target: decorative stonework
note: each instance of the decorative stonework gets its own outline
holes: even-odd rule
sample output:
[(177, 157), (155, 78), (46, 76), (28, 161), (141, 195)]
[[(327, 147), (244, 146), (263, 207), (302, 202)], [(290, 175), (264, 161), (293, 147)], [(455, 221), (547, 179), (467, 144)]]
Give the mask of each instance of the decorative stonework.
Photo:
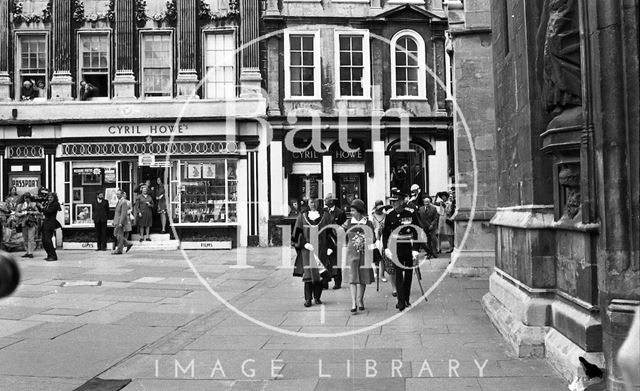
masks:
[(564, 209), (562, 217), (572, 219), (580, 212), (581, 203), (580, 182), (580, 167), (578, 163), (573, 164), (563, 164), (558, 175), (558, 180), (559, 184), (563, 190), (559, 193), (563, 200)]
[(240, 154), (238, 143), (231, 141), (162, 141), (153, 143), (137, 142), (122, 143), (118, 142), (94, 143), (68, 143), (62, 144), (62, 152), (61, 157), (87, 157), (91, 156), (100, 157), (125, 156), (133, 156), (145, 154), (166, 155), (192, 155), (199, 156), (207, 154)]
[(14, 159), (18, 158), (25, 159), (39, 159), (44, 158), (44, 147), (37, 145), (11, 145), (6, 147), (5, 152), (5, 158), (10, 159)]
[(212, 11), (208, 3), (207, 4), (204, 0), (200, 0), (199, 12), (198, 13), (199, 18), (205, 21), (205, 22), (210, 21), (214, 22), (221, 20), (234, 18), (239, 15), (239, 0), (229, 0), (229, 10), (226, 12), (216, 12)]
[(19, 24), (23, 23), (27, 24), (42, 22), (47, 23), (51, 21), (52, 12), (51, 9), (51, 0), (48, 1), (46, 7), (39, 13), (34, 13), (28, 14), (24, 13), (24, 5), (22, 1), (12, 0), (11, 5), (11, 11), (12, 19), (15, 24)]

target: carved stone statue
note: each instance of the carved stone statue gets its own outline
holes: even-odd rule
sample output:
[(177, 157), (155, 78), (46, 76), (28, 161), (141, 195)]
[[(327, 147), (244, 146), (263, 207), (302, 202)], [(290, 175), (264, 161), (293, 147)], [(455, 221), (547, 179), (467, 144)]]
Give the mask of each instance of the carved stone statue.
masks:
[(563, 165), (559, 173), (558, 183), (565, 189), (560, 193), (565, 195), (564, 204), (563, 218), (573, 219), (580, 211), (581, 202), (580, 185), (580, 175), (579, 164), (567, 164)]
[(578, 0), (546, 0), (543, 13), (548, 15), (548, 19), (542, 18), (542, 24), (539, 29), (540, 34), (544, 28), (543, 65), (543, 75), (544, 79), (543, 94), (547, 111), (554, 116), (568, 108), (581, 105), (581, 72)]

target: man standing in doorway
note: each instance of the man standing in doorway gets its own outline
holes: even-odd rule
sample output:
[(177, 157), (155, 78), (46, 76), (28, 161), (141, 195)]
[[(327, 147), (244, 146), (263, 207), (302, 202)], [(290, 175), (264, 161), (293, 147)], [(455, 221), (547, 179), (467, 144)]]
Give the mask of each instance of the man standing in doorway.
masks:
[(104, 197), (104, 192), (99, 192), (95, 201), (94, 201), (92, 206), (93, 210), (93, 214), (92, 218), (94, 222), (96, 233), (97, 251), (107, 251), (107, 224), (109, 209), (109, 203)]
[(122, 254), (123, 247), (126, 245), (126, 253), (130, 250), (133, 244), (125, 238), (131, 230), (131, 221), (129, 216), (131, 207), (126, 198), (126, 192), (120, 191), (117, 192), (118, 200), (115, 210), (113, 223), (114, 225), (114, 230), (116, 238), (117, 246), (116, 250), (111, 253), (117, 255)]
[[(327, 264), (331, 265), (331, 274), (334, 280), (334, 285), (333, 289), (340, 289), (342, 282), (342, 271), (340, 267), (341, 258), (337, 255), (339, 250), (337, 247), (337, 233), (333, 230), (328, 230), (327, 235), (327, 255), (328, 260)], [(325, 196), (325, 205), (329, 218), (328, 224), (334, 224), (340, 226), (346, 221), (346, 213), (336, 205), (336, 200), (332, 193), (330, 193)]]

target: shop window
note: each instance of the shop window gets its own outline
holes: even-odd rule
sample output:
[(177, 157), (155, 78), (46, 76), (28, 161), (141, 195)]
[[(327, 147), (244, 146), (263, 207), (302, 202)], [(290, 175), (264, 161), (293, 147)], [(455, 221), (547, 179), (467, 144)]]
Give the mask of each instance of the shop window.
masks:
[(236, 56), (234, 40), (234, 35), (231, 31), (210, 33), (206, 35), (206, 49), (205, 58), (206, 76), (205, 93), (207, 98), (212, 99), (223, 99), (234, 98), (236, 94), (236, 81), (235, 60)]
[(110, 42), (108, 34), (81, 34), (79, 46), (79, 60), (80, 64), (79, 69), (79, 79), (87, 84), (85, 88), (82, 83), (78, 83), (79, 95), (82, 100), (90, 100), (94, 98), (105, 97), (109, 97), (110, 86), (109, 83), (110, 65), (109, 61), (110, 55)]
[(392, 76), (392, 97), (404, 99), (409, 98), (426, 98), (425, 71), (421, 64), (425, 64), (425, 57), (424, 42), (421, 36), (415, 32), (410, 30), (403, 30), (395, 35), (391, 42)]
[(236, 170), (238, 161), (230, 159), (213, 159), (208, 160), (179, 161), (175, 162), (174, 171), (175, 175), (171, 179), (171, 188), (173, 203), (172, 219), (174, 223), (183, 224), (237, 223), (238, 180)]
[(92, 213), (92, 203), (96, 200), (98, 193), (103, 192), (107, 201), (108, 199), (111, 210), (109, 218), (113, 218), (113, 212), (117, 202), (116, 192), (119, 187), (118, 183), (117, 166), (116, 162), (108, 163), (91, 162), (89, 163), (72, 163), (70, 167), (71, 171), (71, 182), (68, 187), (69, 193), (65, 200), (69, 206), (65, 211), (65, 220), (69, 217), (69, 221), (71, 225), (88, 225), (93, 224)]
[(17, 68), (16, 95), (20, 100), (25, 100), (46, 99), (48, 88), (48, 55), (47, 34), (18, 34), (17, 43), (16, 68)]
[(299, 99), (320, 99), (320, 57), (319, 32), (285, 32), (285, 97)]
[(337, 98), (351, 98), (355, 97), (368, 98), (370, 95), (369, 88), (370, 82), (369, 35), (367, 30), (361, 33), (353, 34), (352, 32), (346, 33), (336, 33), (336, 37), (337, 47), (336, 46), (337, 94)]
[(173, 56), (172, 37), (170, 33), (144, 33), (142, 37), (142, 87), (144, 97), (158, 97), (171, 96), (173, 89), (173, 70), (172, 66)]
[(289, 176), (289, 216), (294, 216), (301, 212), (301, 205), (304, 200), (305, 204), (309, 199), (318, 198), (323, 198), (323, 196), (320, 188), (320, 184), (322, 180), (322, 176), (318, 174), (302, 175), (294, 174)]

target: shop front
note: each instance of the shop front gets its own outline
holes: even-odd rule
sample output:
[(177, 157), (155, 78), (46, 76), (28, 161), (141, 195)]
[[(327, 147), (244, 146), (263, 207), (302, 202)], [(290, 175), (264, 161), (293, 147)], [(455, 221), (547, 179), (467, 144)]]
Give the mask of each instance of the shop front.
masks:
[[(218, 124), (184, 124), (187, 128), (196, 129), (188, 139), (144, 136), (127, 138), (125, 143), (120, 137), (112, 141), (105, 140), (94, 142), (65, 139), (58, 148), (57, 175), (57, 185), (64, 210), (63, 236), (65, 249), (94, 248), (92, 209), (98, 193), (103, 192), (110, 205), (109, 219), (112, 219), (117, 200), (116, 194), (118, 189), (126, 191), (127, 197), (133, 205), (140, 192), (140, 187), (146, 183), (150, 186), (150, 194), (154, 200), (153, 223), (151, 228), (152, 240), (175, 248), (179, 245), (186, 249), (205, 249), (228, 248), (246, 245), (246, 234), (242, 227), (247, 225), (247, 195), (248, 182), (245, 146), (243, 141), (212, 137), (197, 137), (199, 132), (213, 131)], [(162, 233), (161, 210), (158, 205), (166, 207), (166, 235)], [(151, 129), (153, 125), (140, 123), (137, 127)], [(69, 125), (67, 132), (73, 131), (76, 126)], [(137, 231), (134, 225), (133, 235)]]

